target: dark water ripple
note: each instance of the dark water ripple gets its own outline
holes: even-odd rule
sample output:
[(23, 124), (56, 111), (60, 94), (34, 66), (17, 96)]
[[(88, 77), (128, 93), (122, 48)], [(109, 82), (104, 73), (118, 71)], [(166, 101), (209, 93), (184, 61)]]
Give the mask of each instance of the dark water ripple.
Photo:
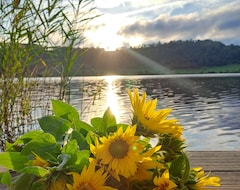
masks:
[[(149, 97), (158, 99), (157, 109), (169, 107), (173, 109), (170, 117), (176, 117), (185, 128), (184, 135), (189, 150), (240, 150), (240, 117), (239, 113), (240, 109), (240, 75), (232, 76), (224, 75), (201, 75), (183, 76), (133, 76), (115, 78), (107, 77), (95, 77), (73, 78), (71, 86), (71, 103), (80, 110), (85, 110), (82, 114), (83, 119), (88, 121), (92, 116), (101, 116), (108, 105), (118, 105), (118, 116), (117, 118), (119, 122), (129, 122), (131, 114), (130, 108), (130, 102), (126, 92), (126, 88), (138, 88), (141, 93), (146, 91)], [(82, 87), (89, 90), (88, 94), (82, 92)], [(98, 94), (93, 101), (92, 101), (94, 92)], [(98, 93), (98, 89), (101, 89), (101, 93)]]

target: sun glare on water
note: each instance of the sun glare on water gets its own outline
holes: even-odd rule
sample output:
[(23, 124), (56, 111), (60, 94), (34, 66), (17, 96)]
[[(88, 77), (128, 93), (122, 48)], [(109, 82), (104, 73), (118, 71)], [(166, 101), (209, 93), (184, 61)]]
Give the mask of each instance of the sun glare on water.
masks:
[(118, 121), (120, 114), (120, 109), (117, 95), (114, 89), (115, 89), (114, 84), (113, 86), (114, 81), (119, 77), (117, 76), (106, 76), (105, 79), (106, 81), (108, 86), (106, 94), (106, 107), (109, 107), (112, 112), (115, 116)]

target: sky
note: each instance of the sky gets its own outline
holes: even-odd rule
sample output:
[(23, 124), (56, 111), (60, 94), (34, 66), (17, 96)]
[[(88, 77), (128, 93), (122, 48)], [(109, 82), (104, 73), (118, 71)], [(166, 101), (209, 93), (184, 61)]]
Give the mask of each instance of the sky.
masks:
[(85, 38), (84, 47), (99, 47), (108, 50), (114, 50), (121, 47), (137, 47), (144, 44), (159, 43), (157, 42), (166, 43), (178, 40), (203, 40), (210, 39), (215, 41), (219, 41), (227, 45), (233, 44), (236, 45), (240, 45), (240, 0), (157, 0), (95, 0), (94, 5), (96, 7), (95, 11), (102, 16), (100, 16), (92, 20), (88, 23), (84, 33)]

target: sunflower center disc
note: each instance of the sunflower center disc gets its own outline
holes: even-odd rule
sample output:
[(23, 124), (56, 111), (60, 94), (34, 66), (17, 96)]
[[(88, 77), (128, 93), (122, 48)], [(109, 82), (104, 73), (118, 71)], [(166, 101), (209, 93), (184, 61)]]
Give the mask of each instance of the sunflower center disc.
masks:
[(125, 141), (121, 140), (118, 140), (114, 141), (114, 142), (110, 144), (109, 151), (112, 156), (112, 157), (117, 158), (122, 158), (126, 156), (128, 152), (129, 148), (129, 146)]
[(81, 185), (77, 187), (77, 190), (95, 190), (95, 188), (93, 188), (91, 184), (86, 183), (82, 183)]

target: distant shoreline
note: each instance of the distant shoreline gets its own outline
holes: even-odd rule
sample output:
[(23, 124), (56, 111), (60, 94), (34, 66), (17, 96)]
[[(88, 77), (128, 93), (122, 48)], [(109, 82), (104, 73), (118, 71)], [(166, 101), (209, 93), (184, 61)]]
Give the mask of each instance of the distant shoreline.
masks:
[(191, 69), (193, 68), (187, 69), (175, 69), (171, 70), (169, 69), (165, 74), (164, 71), (159, 73), (157, 72), (139, 72), (133, 69), (128, 70), (128, 72), (120, 71), (117, 70), (111, 71), (108, 72), (106, 68), (106, 71), (103, 73), (92, 73), (90, 72), (84, 73), (84, 71), (79, 75), (70, 75), (73, 76), (97, 76), (116, 75), (170, 75), (189, 74), (223, 74), (230, 73), (228, 74), (240, 73), (240, 64), (232, 64), (228, 65), (222, 66), (209, 67), (199, 68)]
[[(86, 76), (71, 76), (71, 80), (93, 80), (95, 81), (97, 79), (102, 80), (107, 78), (122, 79), (128, 79), (128, 78), (132, 80), (134, 79), (145, 78), (145, 79), (149, 78), (153, 79), (156, 78), (188, 78), (215, 77), (215, 78), (220, 77), (218, 78), (225, 77), (240, 77), (240, 73), (211, 73), (195, 74), (191, 74), (187, 73), (189, 74), (168, 74), (150, 75), (151, 74), (145, 75), (102, 75), (94, 76), (96, 75)], [(37, 77), (37, 79), (44, 80), (54, 80), (59, 81), (60, 79), (60, 77)], [(33, 80), (36, 78), (32, 78)]]

